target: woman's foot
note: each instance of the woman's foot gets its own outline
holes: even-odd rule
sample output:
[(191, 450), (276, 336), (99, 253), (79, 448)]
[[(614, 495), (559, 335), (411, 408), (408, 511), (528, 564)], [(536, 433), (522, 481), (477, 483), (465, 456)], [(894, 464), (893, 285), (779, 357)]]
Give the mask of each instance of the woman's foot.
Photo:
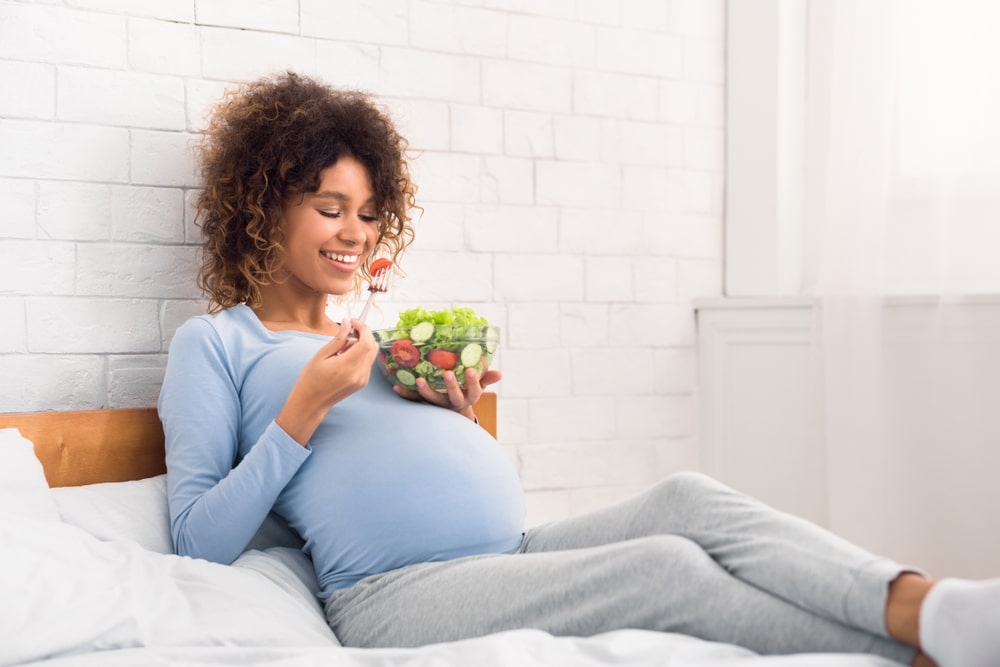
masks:
[(997, 667), (1000, 663), (1000, 579), (973, 581), (957, 579), (942, 579), (931, 588), (924, 599), (920, 610), (919, 627), (920, 644), (923, 651), (942, 667)]

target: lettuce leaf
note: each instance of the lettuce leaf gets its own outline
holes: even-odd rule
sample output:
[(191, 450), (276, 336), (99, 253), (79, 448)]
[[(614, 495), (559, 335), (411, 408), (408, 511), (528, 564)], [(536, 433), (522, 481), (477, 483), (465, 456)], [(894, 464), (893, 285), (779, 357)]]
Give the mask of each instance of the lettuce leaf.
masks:
[(477, 315), (473, 309), (468, 307), (452, 307), (440, 310), (429, 311), (419, 306), (400, 312), (397, 327), (411, 327), (421, 322), (432, 322), (435, 326), (448, 325), (454, 325), (458, 327), (473, 326), (487, 326), (488, 322), (486, 318)]

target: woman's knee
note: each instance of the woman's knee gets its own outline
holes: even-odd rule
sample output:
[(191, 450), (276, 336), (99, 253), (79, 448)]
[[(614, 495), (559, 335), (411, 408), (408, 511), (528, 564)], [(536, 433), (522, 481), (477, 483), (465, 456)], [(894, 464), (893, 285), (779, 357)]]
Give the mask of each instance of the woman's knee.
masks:
[(715, 490), (722, 486), (719, 481), (703, 473), (694, 471), (680, 471), (670, 475), (663, 480), (661, 484), (670, 488), (679, 493), (698, 493), (708, 490)]
[(653, 496), (665, 507), (675, 509), (691, 507), (696, 509), (702, 506), (702, 501), (707, 495), (715, 493), (725, 488), (720, 482), (702, 473), (690, 471), (683, 471), (668, 476), (653, 487)]
[(713, 478), (698, 472), (680, 472), (671, 475), (652, 487), (647, 493), (639, 513), (651, 518), (656, 532), (688, 535), (692, 528), (714, 521), (713, 516), (723, 508), (729, 506), (729, 500), (737, 497), (733, 491)]

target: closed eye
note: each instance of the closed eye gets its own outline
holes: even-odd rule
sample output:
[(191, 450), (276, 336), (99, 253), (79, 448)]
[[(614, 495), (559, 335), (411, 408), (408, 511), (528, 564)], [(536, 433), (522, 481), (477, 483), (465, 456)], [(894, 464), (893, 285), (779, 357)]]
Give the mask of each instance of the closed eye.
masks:
[[(342, 216), (342, 211), (332, 211), (317, 209), (317, 212), (321, 215), (328, 218), (337, 219)], [(358, 214), (358, 216), (364, 223), (374, 223), (378, 222), (378, 217), (373, 215)]]

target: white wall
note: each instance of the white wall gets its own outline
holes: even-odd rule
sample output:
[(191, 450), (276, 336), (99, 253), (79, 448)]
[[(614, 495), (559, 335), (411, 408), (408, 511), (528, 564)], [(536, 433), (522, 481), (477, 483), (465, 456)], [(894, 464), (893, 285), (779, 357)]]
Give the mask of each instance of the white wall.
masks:
[[(821, 303), (808, 298), (718, 299), (701, 302), (698, 312), (702, 464), (706, 472), (776, 507), (811, 520), (876, 553), (925, 569), (933, 576), (996, 577), (996, 555), (1000, 549), (1000, 531), (995, 530), (1000, 494), (995, 475), (1000, 466), (1000, 424), (995, 417), (996, 397), (1000, 395), (1000, 296), (983, 297), (944, 304), (933, 298), (893, 298), (886, 302), (876, 331), (854, 331), (856, 340), (873, 335), (880, 352), (860, 357), (875, 364), (861, 372), (829, 369)], [(829, 392), (832, 377), (850, 375), (852, 392), (866, 407)], [(858, 359), (841, 358), (848, 366)], [(845, 404), (852, 412), (844, 419)]]
[[(967, 22), (961, 6), (924, 14), (887, 3), (759, 0), (727, 4), (726, 299), (702, 301), (698, 314), (702, 469), (772, 504), (815, 521), (869, 549), (928, 569), (933, 575), (995, 576), (1000, 536), (988, 523), (1000, 508), (1000, 488), (995, 482), (1000, 428), (994, 415), (1000, 364), (1000, 267), (996, 260), (1000, 200), (996, 195), (996, 115), (988, 112), (998, 89), (980, 85), (973, 73), (992, 41), (974, 28), (990, 21)], [(886, 80), (887, 48), (903, 46), (892, 60), (898, 98), (887, 116), (888, 100), (867, 93), (893, 87), (867, 83)], [(881, 179), (853, 167), (851, 146), (864, 146), (866, 168), (885, 168)], [(955, 48), (925, 49), (930, 34), (956, 40)], [(892, 116), (899, 132), (883, 131)], [(865, 109), (850, 106), (864, 97)]]
[(425, 213), (405, 269), (408, 275), (383, 302), (382, 324), (407, 305), (471, 304), (504, 328), (499, 438), (519, 462), (529, 497), (530, 523), (577, 513), (632, 492), (674, 469), (697, 466), (693, 299), (720, 293), (724, 1), (720, 0), (389, 0), (367, 1), (84, 0), (0, 2), (0, 412), (153, 405), (175, 326), (204, 307), (194, 283), (198, 238), (189, 207), (197, 186), (191, 147), (206, 110), (229, 82), (288, 67), (340, 85), (371, 90), (388, 105), (416, 149), (414, 168)]

